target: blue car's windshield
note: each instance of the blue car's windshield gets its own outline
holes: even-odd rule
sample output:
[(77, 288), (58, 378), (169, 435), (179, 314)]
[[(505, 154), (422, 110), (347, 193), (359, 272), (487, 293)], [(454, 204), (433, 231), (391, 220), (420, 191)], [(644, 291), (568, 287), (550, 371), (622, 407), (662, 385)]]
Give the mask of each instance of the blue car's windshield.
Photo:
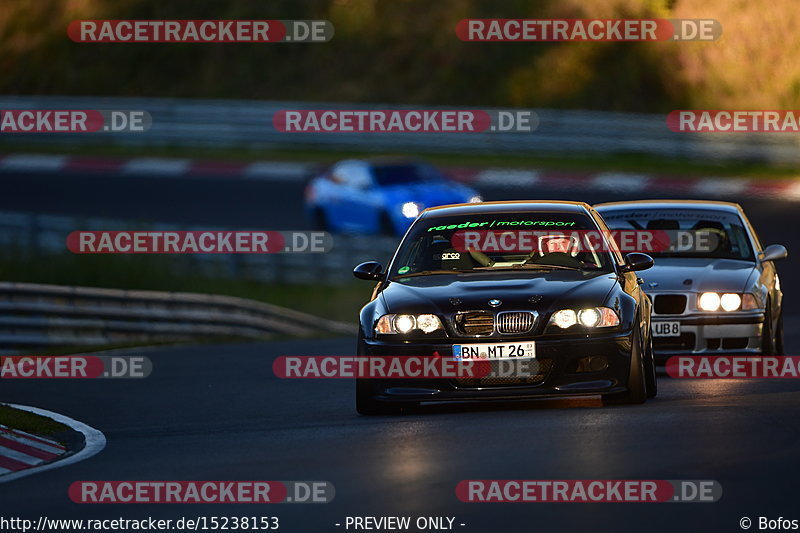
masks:
[(404, 240), (392, 264), (390, 278), (431, 274), (519, 270), (560, 270), (613, 271), (612, 258), (605, 239), (591, 217), (580, 213), (542, 212), (513, 212), (424, 218), (418, 221)]
[(382, 165), (375, 165), (372, 170), (375, 182), (379, 186), (385, 186), (400, 185), (412, 183), (427, 182), (438, 181), (442, 179), (442, 174), (432, 166), (421, 164), (386, 164)]
[(720, 210), (671, 207), (660, 209), (650, 208), (599, 210), (607, 224), (613, 230), (639, 230), (662, 231), (669, 236), (670, 244), (668, 248), (646, 252), (655, 257), (673, 257), (716, 258), (754, 260), (754, 254), (748, 233), (741, 219), (737, 214)]

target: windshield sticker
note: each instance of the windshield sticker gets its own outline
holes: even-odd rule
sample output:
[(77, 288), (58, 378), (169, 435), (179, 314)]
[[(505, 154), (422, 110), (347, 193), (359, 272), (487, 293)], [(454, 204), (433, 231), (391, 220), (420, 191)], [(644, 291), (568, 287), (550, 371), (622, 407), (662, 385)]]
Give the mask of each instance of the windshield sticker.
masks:
[(398, 269), (398, 274), (404, 274), (410, 271), (412, 269), (408, 266), (403, 266)]
[(575, 221), (530, 220), (515, 220), (511, 221), (505, 220), (491, 220), (493, 221), (474, 222), (469, 221), (457, 224), (434, 226), (430, 227), (427, 231), (440, 231), (481, 227), (484, 228), (512, 226), (540, 226), (547, 227), (551, 226), (560, 227), (571, 227), (575, 225)]

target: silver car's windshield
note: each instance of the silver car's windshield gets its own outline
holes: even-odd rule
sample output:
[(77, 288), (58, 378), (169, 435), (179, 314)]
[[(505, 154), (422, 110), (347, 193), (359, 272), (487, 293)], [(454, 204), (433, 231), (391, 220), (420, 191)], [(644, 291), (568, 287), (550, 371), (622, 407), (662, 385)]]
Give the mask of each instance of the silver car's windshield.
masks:
[(653, 208), (639, 208), (627, 210), (616, 209), (612, 210), (598, 209), (608, 225), (612, 230), (644, 230), (652, 232), (663, 232), (669, 239), (669, 245), (661, 249), (649, 250), (646, 252), (655, 257), (719, 258), (747, 260), (754, 260), (754, 253), (748, 231), (738, 214), (726, 211), (709, 209)]

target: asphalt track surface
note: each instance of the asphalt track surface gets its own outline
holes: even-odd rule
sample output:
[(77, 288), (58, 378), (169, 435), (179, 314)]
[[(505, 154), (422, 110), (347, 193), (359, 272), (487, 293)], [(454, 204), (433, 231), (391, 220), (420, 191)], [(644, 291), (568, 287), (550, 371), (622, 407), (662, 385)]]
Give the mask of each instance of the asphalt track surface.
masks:
[[(749, 516), (756, 531), (758, 517), (800, 519), (796, 498), (800, 481), (800, 383), (796, 380), (677, 380), (661, 375), (659, 397), (641, 406), (597, 407), (595, 402), (530, 402), (483, 405), (428, 406), (412, 416), (360, 418), (353, 410), (353, 384), (345, 380), (279, 380), (272, 375), (271, 360), (280, 355), (353, 355), (354, 338), (171, 347), (124, 352), (149, 356), (155, 370), (144, 380), (50, 381), (3, 381), (2, 400), (55, 410), (104, 431), (108, 448), (87, 461), (0, 485), (0, 516), (67, 518), (168, 518), (206, 516), (278, 516), (286, 533), (341, 531), (346, 516), (456, 516), (456, 532), (679, 531), (740, 531), (739, 518)], [(53, 177), (6, 177), (0, 208), (126, 218), (152, 218), (160, 221), (274, 229), (303, 227), (298, 213), (300, 186), (268, 182), (155, 180), (146, 187), (136, 178), (108, 178), (101, 190), (93, 178), (84, 181)], [(325, 480), (336, 485), (333, 503), (262, 506), (140, 505), (81, 505), (70, 502), (66, 489), (76, 480)], [(454, 496), (457, 482), (467, 479), (714, 479), (723, 485), (723, 498), (717, 503), (498, 504), (462, 503)], [(780, 242), (794, 251), (800, 218), (795, 203), (741, 200), (766, 243)], [(793, 279), (794, 259), (779, 264), (787, 304), (786, 333), (788, 354), (800, 354), (799, 283)], [(482, 190), (488, 199), (537, 198), (581, 199), (595, 202), (627, 197), (613, 193), (582, 196), (561, 191), (512, 190)]]

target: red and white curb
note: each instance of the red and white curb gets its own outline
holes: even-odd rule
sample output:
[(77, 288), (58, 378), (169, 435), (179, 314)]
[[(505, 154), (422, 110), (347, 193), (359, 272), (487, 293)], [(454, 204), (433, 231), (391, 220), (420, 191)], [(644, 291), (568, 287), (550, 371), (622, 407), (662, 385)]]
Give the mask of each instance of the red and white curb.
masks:
[(65, 466), (87, 459), (101, 451), (105, 447), (106, 441), (105, 436), (100, 431), (60, 414), (33, 407), (10, 404), (4, 404), (13, 408), (50, 418), (83, 434), (85, 441), (84, 447), (76, 453), (71, 453), (62, 445), (52, 440), (0, 425), (0, 483)]
[(0, 426), (0, 475), (21, 471), (48, 462), (54, 461), (67, 452), (65, 447), (54, 441), (33, 435), (1, 425)]
[[(739, 177), (710, 177), (694, 178), (626, 172), (588, 172), (501, 168), (447, 168), (448, 173), (456, 179), (469, 184), (508, 188), (536, 186), (541, 188), (634, 193), (673, 193), (704, 198), (730, 198), (751, 197), (795, 201), (800, 201), (800, 179), (754, 179)], [(320, 168), (318, 163), (277, 161), (239, 162), (147, 157), (119, 158), (41, 154), (8, 154), (0, 157), (0, 172), (11, 172), (15, 171), (53, 173), (63, 172), (102, 173), (133, 177), (184, 178), (205, 177), (293, 182), (304, 181)]]

